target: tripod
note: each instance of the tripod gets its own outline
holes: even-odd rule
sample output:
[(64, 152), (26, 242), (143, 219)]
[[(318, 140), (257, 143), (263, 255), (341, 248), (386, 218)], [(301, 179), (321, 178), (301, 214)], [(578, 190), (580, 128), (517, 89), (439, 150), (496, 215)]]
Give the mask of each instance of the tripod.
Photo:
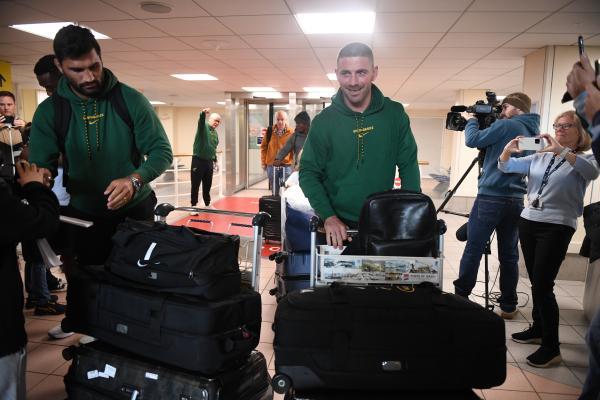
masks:
[[(435, 212), (438, 213), (443, 212), (447, 214), (457, 215), (469, 218), (469, 213), (462, 213), (444, 210), (444, 208), (473, 168), (474, 168), (477, 163), (479, 167), (479, 176), (481, 175), (481, 171), (483, 160), (485, 156), (485, 150), (480, 150), (478, 156), (474, 159), (453, 188), (447, 192), (445, 199)], [(485, 308), (491, 311), (494, 309), (494, 305), (489, 303), (489, 261), (488, 257), (491, 253), (491, 241), (489, 238), (486, 242), (483, 254), (484, 256), (484, 272), (485, 276), (484, 285), (484, 292)], [(462, 241), (466, 240), (466, 231), (465, 229), (464, 240), (458, 239)], [(459, 228), (460, 231), (466, 224)], [(458, 237), (458, 230), (457, 234)]]

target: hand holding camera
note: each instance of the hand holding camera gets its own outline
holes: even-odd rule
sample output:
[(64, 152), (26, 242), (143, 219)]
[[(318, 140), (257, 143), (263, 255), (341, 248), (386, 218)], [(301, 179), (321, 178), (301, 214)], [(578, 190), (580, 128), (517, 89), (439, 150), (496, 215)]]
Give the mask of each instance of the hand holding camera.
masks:
[(520, 150), (526, 150), (541, 151), (548, 146), (549, 141), (545, 140), (543, 136), (538, 137), (519, 137), (518, 142), (518, 146)]

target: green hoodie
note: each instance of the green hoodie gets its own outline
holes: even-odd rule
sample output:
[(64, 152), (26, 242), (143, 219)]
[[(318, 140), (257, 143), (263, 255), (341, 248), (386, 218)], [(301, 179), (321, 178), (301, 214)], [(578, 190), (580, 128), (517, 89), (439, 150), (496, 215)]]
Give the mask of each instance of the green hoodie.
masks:
[(206, 113), (201, 112), (200, 115), (197, 129), (193, 146), (193, 155), (205, 160), (216, 160), (216, 149), (218, 145), (218, 135), (215, 129), (212, 128), (206, 120)]
[[(104, 68), (103, 85), (102, 91), (97, 97), (84, 100), (77, 96), (71, 89), (65, 77), (61, 78), (57, 90), (58, 94), (68, 99), (71, 105), (71, 121), (65, 142), (65, 149), (69, 163), (69, 189), (71, 197), (70, 205), (82, 212), (97, 216), (104, 216), (111, 213), (106, 208), (107, 198), (103, 193), (112, 180), (129, 176), (134, 172), (139, 173), (144, 183), (141, 189), (123, 209), (126, 210), (134, 206), (147, 197), (151, 191), (149, 183), (165, 171), (172, 162), (172, 150), (162, 125), (148, 101), (141, 93), (126, 85), (121, 84), (122, 95), (134, 125), (135, 144), (140, 154), (146, 158), (137, 169), (134, 165), (132, 159), (133, 138), (129, 128), (106, 98), (106, 94), (119, 81), (108, 69)], [(54, 131), (54, 111), (53, 98), (49, 97), (39, 105), (33, 117), (30, 145), (30, 162), (35, 163), (56, 173), (59, 150), (57, 137)]]
[[(409, 119), (400, 103), (395, 102), (384, 96), (377, 87), (373, 84), (371, 102), (363, 113), (354, 112), (345, 105), (341, 89), (332, 97), (332, 105), (326, 108), (315, 117), (303, 149), (300, 165), (300, 186), (318, 215), (324, 220), (334, 215), (348, 221), (357, 222), (363, 202), (371, 194), (393, 188), (396, 169), (398, 167), (403, 189), (420, 190), (420, 178), (417, 160), (417, 147), (410, 126)], [(363, 135), (362, 139), (358, 138), (359, 134)]]

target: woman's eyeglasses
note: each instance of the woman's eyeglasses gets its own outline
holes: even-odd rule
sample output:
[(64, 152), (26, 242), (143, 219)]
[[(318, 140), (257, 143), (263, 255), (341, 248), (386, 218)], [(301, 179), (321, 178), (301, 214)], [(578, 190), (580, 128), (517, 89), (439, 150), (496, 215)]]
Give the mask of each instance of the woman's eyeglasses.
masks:
[(559, 130), (559, 129), (563, 130), (567, 130), (573, 127), (575, 125), (568, 123), (564, 124), (553, 124), (554, 131), (555, 130)]

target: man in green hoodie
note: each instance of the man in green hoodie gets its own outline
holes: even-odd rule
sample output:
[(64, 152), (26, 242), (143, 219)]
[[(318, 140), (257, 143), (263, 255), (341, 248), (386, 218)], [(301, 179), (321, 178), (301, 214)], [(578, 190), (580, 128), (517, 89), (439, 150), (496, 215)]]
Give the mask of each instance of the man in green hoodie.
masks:
[[(146, 98), (136, 90), (119, 82), (114, 74), (103, 66), (100, 47), (89, 29), (69, 24), (58, 32), (53, 43), (57, 66), (63, 75), (59, 82), (56, 93), (41, 103), (34, 114), (30, 143), (30, 161), (45, 169), (47, 178), (56, 176), (58, 156), (64, 149), (63, 160), (65, 164), (64, 178), (65, 186), (70, 194), (69, 215), (91, 221), (95, 224), (90, 228), (73, 230), (73, 248), (80, 264), (104, 263), (110, 251), (112, 237), (117, 225), (127, 217), (140, 220), (152, 219), (153, 209), (156, 203), (156, 197), (148, 184), (162, 173), (172, 163), (172, 150), (160, 121)], [(58, 108), (58, 102), (66, 103), (70, 115), (66, 136), (61, 143), (56, 112)], [(118, 111), (115, 99), (119, 94), (130, 121), (123, 116), (123, 110)]]
[(362, 204), (369, 195), (392, 188), (397, 167), (403, 189), (420, 191), (420, 178), (417, 160), (417, 148), (410, 126), (409, 119), (401, 104), (383, 96), (380, 90), (372, 83), (377, 77), (378, 69), (374, 62), (372, 50), (363, 43), (351, 43), (342, 48), (338, 54), (336, 74), (340, 89), (332, 98), (332, 104), (315, 117), (305, 144), (300, 165), (300, 186), (318, 215), (324, 220), (327, 244), (341, 247), (348, 228), (356, 228)]
[[(210, 190), (211, 190), (214, 166), (217, 160), (216, 155), (216, 150), (219, 141), (216, 129), (221, 122), (221, 116), (217, 113), (210, 113), (210, 109), (206, 108), (201, 111), (199, 119), (193, 147), (193, 153), (191, 169), (191, 206), (196, 207), (198, 200), (198, 192), (202, 183), (202, 195), (205, 206), (208, 207), (211, 202)], [(205, 120), (208, 115), (208, 121)]]

